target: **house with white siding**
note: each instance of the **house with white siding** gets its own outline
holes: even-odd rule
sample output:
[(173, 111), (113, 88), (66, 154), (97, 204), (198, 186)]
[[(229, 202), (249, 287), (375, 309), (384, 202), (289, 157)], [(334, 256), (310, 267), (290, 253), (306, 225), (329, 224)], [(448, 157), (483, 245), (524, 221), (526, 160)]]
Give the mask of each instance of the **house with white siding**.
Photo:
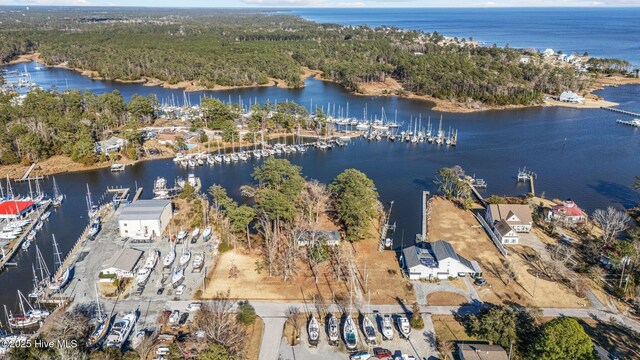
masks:
[(443, 240), (439, 240), (431, 243), (426, 243), (422, 242), (404, 249), (401, 256), (401, 262), (411, 280), (428, 279), (445, 279), (450, 277), (454, 277), (470, 275), (478, 275), (483, 272), (477, 262), (468, 260), (460, 255), (457, 254), (449, 242)]

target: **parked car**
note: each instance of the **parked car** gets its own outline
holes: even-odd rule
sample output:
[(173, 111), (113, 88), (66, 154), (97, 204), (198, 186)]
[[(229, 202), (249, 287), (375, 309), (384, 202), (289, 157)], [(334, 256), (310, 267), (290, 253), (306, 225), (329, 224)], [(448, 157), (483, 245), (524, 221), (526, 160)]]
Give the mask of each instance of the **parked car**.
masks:
[(478, 278), (473, 282), (478, 286), (482, 286), (486, 285), (487, 282), (486, 279), (482, 278)]
[(181, 285), (176, 288), (175, 295), (181, 295), (183, 294), (185, 289), (186, 289), (186, 286), (185, 285)]
[(169, 347), (165, 345), (162, 345), (157, 348), (156, 354), (161, 356), (169, 354)]
[(178, 323), (180, 325), (184, 325), (186, 323), (189, 316), (189, 313), (183, 313), (180, 317)]
[(162, 287), (157, 290), (157, 295), (162, 295), (164, 291), (164, 287)]
[(193, 302), (189, 304), (188, 304), (186, 308), (187, 313), (188, 312), (192, 312), (200, 310), (202, 303), (198, 302)]
[(371, 356), (368, 352), (364, 351), (359, 351), (361, 352), (356, 352), (351, 354), (350, 357), (351, 360), (366, 360), (370, 358)]
[(386, 359), (391, 357), (392, 356), (392, 352), (390, 350), (383, 348), (374, 348), (373, 351), (374, 356), (380, 359)]

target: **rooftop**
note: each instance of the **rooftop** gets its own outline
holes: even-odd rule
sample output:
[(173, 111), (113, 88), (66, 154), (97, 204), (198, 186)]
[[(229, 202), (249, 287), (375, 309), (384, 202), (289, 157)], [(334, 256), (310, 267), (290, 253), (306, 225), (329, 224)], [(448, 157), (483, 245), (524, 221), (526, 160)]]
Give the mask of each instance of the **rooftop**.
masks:
[(34, 202), (28, 201), (5, 201), (0, 203), (0, 215), (15, 215), (20, 214), (34, 205)]
[(508, 234), (512, 229), (510, 225), (504, 220), (501, 220), (497, 222), (494, 227), (498, 231), (501, 236), (504, 236)]
[(457, 345), (458, 353), (460, 357), (466, 360), (508, 360), (508, 356), (506, 351), (499, 345), (479, 344), (458, 343)]
[(135, 266), (142, 255), (143, 252), (141, 250), (130, 248), (125, 248), (118, 252), (105, 264), (105, 268), (113, 268), (124, 271), (132, 272)]
[(166, 206), (171, 204), (171, 200), (138, 200), (125, 206), (121, 212), (118, 220), (154, 220), (159, 219)]
[(511, 225), (531, 225), (533, 221), (529, 205), (523, 204), (489, 204), (489, 210), (493, 217), (494, 221), (504, 220)]

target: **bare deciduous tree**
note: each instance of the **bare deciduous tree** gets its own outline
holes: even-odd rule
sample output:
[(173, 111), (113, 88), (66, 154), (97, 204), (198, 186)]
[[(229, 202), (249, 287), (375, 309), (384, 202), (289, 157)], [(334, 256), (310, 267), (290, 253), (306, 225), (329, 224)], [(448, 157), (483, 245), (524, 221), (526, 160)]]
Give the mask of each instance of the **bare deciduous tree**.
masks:
[(197, 329), (203, 331), (209, 340), (222, 346), (231, 354), (236, 358), (243, 358), (245, 347), (246, 333), (245, 329), (237, 320), (236, 313), (232, 311), (232, 307), (236, 303), (236, 299), (230, 298), (230, 291), (225, 292), (218, 292), (215, 296), (214, 301), (203, 303), (201, 309), (196, 313), (194, 323)]
[(317, 223), (322, 212), (327, 211), (327, 205), (330, 204), (330, 194), (325, 185), (315, 180), (313, 180), (306, 183), (301, 195), (301, 201), (309, 224)]
[(612, 207), (608, 207), (606, 210), (596, 209), (592, 217), (593, 221), (603, 230), (603, 239), (606, 245), (615, 239), (619, 232), (621, 232), (627, 229), (630, 218), (624, 211), (617, 210)]

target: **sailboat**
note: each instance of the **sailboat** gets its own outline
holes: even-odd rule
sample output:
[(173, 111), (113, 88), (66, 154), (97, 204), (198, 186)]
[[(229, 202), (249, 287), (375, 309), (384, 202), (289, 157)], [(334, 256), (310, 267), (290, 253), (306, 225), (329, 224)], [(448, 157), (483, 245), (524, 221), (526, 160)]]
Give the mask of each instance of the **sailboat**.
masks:
[(95, 291), (97, 308), (96, 321), (96, 326), (94, 330), (89, 337), (88, 343), (88, 347), (90, 348), (98, 345), (107, 333), (111, 319), (111, 318), (106, 316), (106, 314), (103, 314), (100, 305), (99, 297), (98, 296), (97, 285), (94, 285)]
[[(65, 287), (74, 275), (72, 273), (73, 269), (73, 265), (65, 268), (61, 275), (53, 280), (49, 286), (50, 290), (59, 290)], [(62, 264), (59, 250), (58, 245), (55, 239), (55, 235), (52, 234), (53, 240), (54, 252), (55, 266), (54, 273), (58, 273), (57, 272)]]
[(182, 267), (186, 267), (188, 264), (191, 258), (191, 252), (187, 249), (185, 248), (184, 243), (183, 246), (182, 253), (179, 260), (179, 266)]
[(53, 177), (53, 189), (54, 195), (52, 199), (52, 203), (54, 207), (58, 207), (61, 205), (64, 200), (64, 196), (60, 191), (57, 185), (55, 177)]
[[(28, 328), (36, 325), (50, 315), (49, 311), (45, 309), (34, 309), (25, 298), (21, 291), (17, 290), (20, 310), (22, 314), (21, 316), (15, 316), (12, 314), (8, 314), (8, 323), (11, 328)], [(26, 302), (30, 310), (25, 310), (24, 304)]]
[(312, 315), (311, 316), (308, 323), (308, 334), (309, 344), (313, 346), (317, 346), (319, 339), (319, 324), (316, 318)]
[(181, 285), (184, 279), (184, 269), (180, 267), (176, 267), (172, 273), (172, 277), (171, 281), (173, 288), (176, 288)]
[(212, 227), (209, 225), (208, 225), (203, 232), (202, 237), (206, 240), (210, 238), (212, 233)]
[(32, 292), (27, 295), (31, 299), (38, 300), (44, 293), (49, 284), (50, 274), (48, 268), (40, 251), (38, 246), (36, 244), (36, 256), (38, 269), (40, 273), (40, 278), (37, 277), (36, 272), (34, 267), (33, 270), (33, 274), (34, 288)]
[(164, 267), (170, 267), (173, 263), (174, 262), (176, 257), (175, 246), (172, 246), (172, 247), (169, 253), (164, 257), (163, 262)]
[(392, 340), (394, 336), (394, 332), (393, 328), (392, 319), (390, 315), (386, 314), (380, 318), (381, 324), (382, 334), (385, 340)]
[(339, 323), (337, 317), (333, 314), (331, 314), (329, 320), (327, 324), (327, 330), (329, 341), (334, 344), (338, 342), (339, 336)]
[(373, 344), (376, 340), (376, 336), (375, 329), (374, 325), (370, 318), (365, 314), (364, 316), (363, 314), (362, 326), (363, 332), (366, 337), (366, 341)]
[(348, 314), (344, 325), (343, 334), (345, 344), (348, 350), (353, 350), (357, 347), (358, 339), (358, 335), (355, 323), (353, 319), (350, 314)]

